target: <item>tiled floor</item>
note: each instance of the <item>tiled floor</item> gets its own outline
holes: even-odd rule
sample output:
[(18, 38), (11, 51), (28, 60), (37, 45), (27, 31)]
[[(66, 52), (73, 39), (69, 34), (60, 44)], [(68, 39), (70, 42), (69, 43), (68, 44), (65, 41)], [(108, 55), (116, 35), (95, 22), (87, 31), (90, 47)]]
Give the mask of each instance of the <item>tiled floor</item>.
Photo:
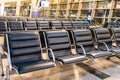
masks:
[[(75, 63), (67, 65), (61, 66), (63, 65), (60, 65), (57, 61), (57, 66), (53, 68), (41, 70), (33, 72), (20, 75), (16, 74), (12, 74), (11, 76), (11, 80), (120, 80), (120, 59), (116, 58), (117, 57), (113, 57), (109, 60), (107, 60), (104, 58), (95, 59), (94, 63), (93, 61), (92, 63), (91, 60), (88, 60), (83, 62)], [(6, 58), (3, 59), (4, 66), (4, 70), (5, 72), (5, 68), (7, 64), (7, 62)], [(4, 80), (3, 77), (0, 77), (0, 80)], [(2, 40), (1, 38), (0, 40)]]

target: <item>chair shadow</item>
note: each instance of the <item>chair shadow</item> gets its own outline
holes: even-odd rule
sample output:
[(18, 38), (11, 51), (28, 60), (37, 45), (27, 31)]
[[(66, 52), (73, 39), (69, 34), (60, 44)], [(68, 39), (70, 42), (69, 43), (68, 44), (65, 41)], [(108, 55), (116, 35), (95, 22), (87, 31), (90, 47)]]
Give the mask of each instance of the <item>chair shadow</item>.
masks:
[(97, 77), (98, 77), (103, 80), (104, 79), (109, 78), (107, 77), (111, 77), (111, 76), (101, 71), (90, 66), (84, 63), (77, 63), (76, 65), (82, 68), (88, 72), (96, 76)]

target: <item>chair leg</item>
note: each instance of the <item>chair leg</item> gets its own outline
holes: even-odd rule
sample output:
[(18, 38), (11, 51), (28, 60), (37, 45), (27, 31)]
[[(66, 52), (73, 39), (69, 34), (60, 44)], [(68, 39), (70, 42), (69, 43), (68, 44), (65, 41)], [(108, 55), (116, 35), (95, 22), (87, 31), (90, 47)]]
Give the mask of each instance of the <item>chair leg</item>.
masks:
[(10, 80), (10, 70), (8, 65), (6, 68), (6, 80)]
[(108, 56), (106, 59), (108, 60), (112, 57), (114, 57), (114, 55), (110, 55), (112, 56)]
[(120, 55), (115, 55), (116, 57), (120, 59)]
[(105, 58), (108, 60), (110, 60), (110, 57)]
[(2, 54), (0, 54), (0, 63), (1, 67), (0, 65), (1, 69), (1, 74), (0, 72), (1, 76), (4, 76), (4, 73), (2, 60)]

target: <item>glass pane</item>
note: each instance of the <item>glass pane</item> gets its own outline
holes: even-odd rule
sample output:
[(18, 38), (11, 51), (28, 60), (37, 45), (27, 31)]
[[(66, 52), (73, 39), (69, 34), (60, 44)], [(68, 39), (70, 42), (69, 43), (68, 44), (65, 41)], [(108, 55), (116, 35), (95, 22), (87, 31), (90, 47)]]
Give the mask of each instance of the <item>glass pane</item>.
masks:
[(65, 4), (61, 4), (60, 7), (61, 10), (63, 10), (67, 8), (67, 5)]
[(78, 3), (74, 4), (75, 3), (71, 4), (70, 5), (70, 9), (76, 9), (77, 10), (79, 6), (79, 4)]
[(96, 10), (95, 16), (98, 17), (108, 17), (109, 13), (109, 9), (105, 10)]
[(110, 1), (104, 0), (106, 1), (98, 1), (97, 8), (111, 8), (111, 1), (109, 0)]
[(82, 10), (81, 13), (81, 18), (87, 18), (88, 15), (91, 15), (92, 10)]
[(69, 16), (72, 17), (76, 17), (78, 12), (77, 10), (72, 10), (70, 11), (69, 12)]
[(58, 4), (51, 4), (51, 9), (56, 9), (57, 5)]
[(93, 2), (83, 2), (82, 5), (82, 9), (89, 9), (93, 8)]
[(115, 9), (117, 10), (113, 10), (113, 17), (120, 17), (120, 9)]
[(120, 0), (116, 0), (115, 3), (115, 8), (120, 8)]

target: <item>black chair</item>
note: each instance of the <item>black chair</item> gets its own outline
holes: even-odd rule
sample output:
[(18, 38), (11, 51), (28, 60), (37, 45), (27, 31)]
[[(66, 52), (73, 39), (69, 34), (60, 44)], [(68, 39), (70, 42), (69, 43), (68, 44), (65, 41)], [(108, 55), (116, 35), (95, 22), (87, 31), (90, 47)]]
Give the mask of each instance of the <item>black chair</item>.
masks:
[(36, 21), (35, 18), (27, 18), (27, 21)]
[[(112, 55), (112, 53), (108, 51), (102, 51), (95, 48), (93, 40), (91, 31), (87, 29), (82, 29), (84, 30), (75, 30), (71, 31), (72, 33), (74, 44), (76, 48), (76, 52), (79, 53), (83, 53), (94, 58), (105, 57), (103, 56), (108, 56)], [(83, 52), (81, 48), (85, 49), (84, 50)]]
[(9, 27), (9, 31), (20, 31), (24, 30), (23, 27), (23, 25), (21, 21), (11, 21), (9, 22), (8, 23)]
[(82, 22), (81, 20), (81, 25), (83, 29), (90, 29), (90, 25), (88, 21), (87, 20), (83, 20)]
[(37, 21), (37, 24), (38, 30), (46, 30), (50, 29), (49, 25), (49, 21)]
[(7, 28), (7, 22), (5, 21), (0, 21), (0, 35), (2, 35), (6, 32), (8, 31)]
[(7, 21), (17, 21), (17, 18), (15, 17), (9, 17), (8, 16)]
[(113, 22), (108, 22), (108, 23), (107, 27), (110, 28), (114, 28), (115, 27), (115, 23)]
[(116, 28), (120, 28), (120, 22), (114, 22), (115, 29)]
[(61, 21), (51, 21), (52, 30), (53, 29), (62, 29), (62, 25)]
[(100, 29), (94, 29), (94, 32), (96, 35), (95, 34), (96, 38), (96, 42), (97, 40), (98, 48), (101, 50), (105, 50), (103, 51), (107, 50), (115, 53), (115, 54), (119, 54), (120, 52), (120, 48), (118, 47), (113, 46), (112, 43), (112, 37), (110, 35), (109, 29), (106, 29), (102, 28)]
[(18, 17), (17, 20), (18, 21), (23, 21), (23, 22), (27, 21), (27, 19), (22, 17)]
[(35, 21), (26, 21), (28, 22), (23, 22), (24, 26), (24, 28), (26, 31), (29, 30), (37, 30), (37, 26)]
[(72, 21), (73, 28), (76, 29), (81, 29), (81, 26), (80, 21)]
[[(55, 57), (56, 60), (59, 61), (60, 61), (60, 63), (64, 65), (67, 64), (76, 62), (81, 61), (83, 61), (87, 59), (85, 55), (79, 54), (75, 53), (77, 54), (73, 54), (71, 51), (71, 44), (69, 39), (68, 32), (66, 31), (46, 31), (48, 32), (44, 32), (44, 33), (46, 40), (46, 48), (50, 49), (53, 53)], [(49, 57), (52, 57), (50, 54)], [(50, 53), (49, 50), (48, 53)]]
[(119, 54), (120, 56), (120, 49), (119, 51), (120, 47), (120, 28), (115, 28), (111, 29), (113, 33), (113, 37), (116, 43), (116, 46), (113, 47), (115, 47), (119, 50), (114, 51), (116, 50), (113, 51)]
[(7, 18), (5, 17), (0, 17), (0, 22), (3, 21), (7, 21)]
[(70, 21), (62, 21), (63, 29), (68, 30), (74, 29), (73, 28), (73, 27)]
[(53, 56), (53, 60), (51, 59), (43, 59), (42, 54), (41, 48), (41, 44), (40, 37), (38, 32), (34, 32), (30, 31), (32, 32), (20, 32), (8, 33), (6, 34), (7, 46), (7, 53), (8, 61), (8, 65), (6, 69), (8, 70), (6, 70), (7, 72), (7, 78), (8, 78), (7, 80), (10, 78), (10, 73), (13, 69), (19, 74), (27, 73), (30, 72), (38, 70), (45, 69), (53, 67), (55, 67), (55, 61)]

